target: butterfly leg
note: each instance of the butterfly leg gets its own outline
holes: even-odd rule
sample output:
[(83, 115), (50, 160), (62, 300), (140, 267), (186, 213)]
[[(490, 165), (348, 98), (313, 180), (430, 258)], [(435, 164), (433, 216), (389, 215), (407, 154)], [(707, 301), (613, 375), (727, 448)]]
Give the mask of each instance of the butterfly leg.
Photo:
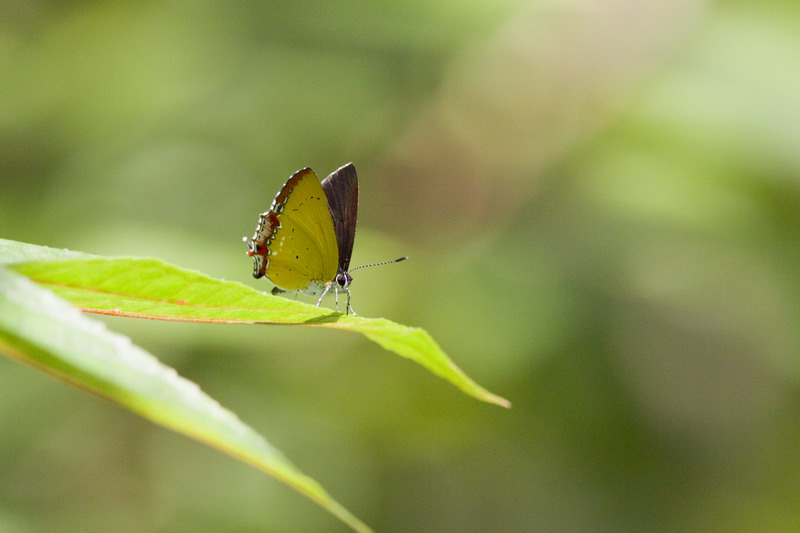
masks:
[(346, 314), (350, 314), (351, 311), (354, 316), (358, 316), (358, 315), (352, 307), (350, 301), (351, 303), (351, 294), (348, 288), (345, 288), (343, 289), (347, 296), (346, 313)]
[(316, 306), (319, 307), (324, 297), (330, 290), (332, 285), (328, 285), (324, 290), (319, 298), (317, 303)]

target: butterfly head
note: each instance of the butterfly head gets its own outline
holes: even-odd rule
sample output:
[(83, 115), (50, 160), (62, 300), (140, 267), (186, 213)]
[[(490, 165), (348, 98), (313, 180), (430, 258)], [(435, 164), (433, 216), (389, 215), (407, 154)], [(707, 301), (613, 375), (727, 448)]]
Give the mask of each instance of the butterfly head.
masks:
[(347, 288), (351, 283), (353, 279), (349, 272), (345, 271), (340, 271), (337, 275), (335, 279), (336, 283), (343, 288)]
[(254, 259), (253, 277), (258, 278), (263, 277), (266, 269), (268, 249), (256, 240), (251, 240), (246, 237), (243, 237), (243, 241), (247, 246), (246, 254)]

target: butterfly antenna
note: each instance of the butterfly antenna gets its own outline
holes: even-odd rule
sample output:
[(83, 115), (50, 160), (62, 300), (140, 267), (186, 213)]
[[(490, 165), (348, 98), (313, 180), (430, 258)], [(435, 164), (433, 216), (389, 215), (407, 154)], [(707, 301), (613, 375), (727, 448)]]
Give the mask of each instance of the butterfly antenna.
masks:
[(349, 273), (359, 269), (364, 268), (389, 264), (400, 262), (407, 260), (409, 258), (404, 256), (396, 259), (387, 261), (364, 265), (349, 270)]

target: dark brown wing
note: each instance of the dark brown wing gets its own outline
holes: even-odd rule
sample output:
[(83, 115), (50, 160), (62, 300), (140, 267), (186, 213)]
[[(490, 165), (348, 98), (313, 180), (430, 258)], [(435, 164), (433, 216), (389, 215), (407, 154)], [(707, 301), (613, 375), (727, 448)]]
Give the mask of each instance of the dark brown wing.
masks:
[(330, 174), (322, 181), (321, 185), (326, 196), (333, 221), (339, 253), (339, 271), (344, 273), (348, 270), (353, 248), (357, 219), (358, 197), (358, 181), (356, 171), (353, 163), (348, 163)]

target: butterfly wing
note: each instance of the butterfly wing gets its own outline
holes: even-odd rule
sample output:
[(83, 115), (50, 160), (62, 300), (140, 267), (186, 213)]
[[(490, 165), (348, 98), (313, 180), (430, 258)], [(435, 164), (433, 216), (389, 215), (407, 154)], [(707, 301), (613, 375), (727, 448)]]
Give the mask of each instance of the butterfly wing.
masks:
[(353, 163), (348, 163), (332, 173), (322, 181), (321, 186), (325, 194), (333, 222), (338, 249), (338, 267), (340, 273), (348, 270), (353, 248), (357, 219), (358, 197), (358, 181), (356, 171)]
[(283, 186), (275, 198), (269, 211), (261, 214), (256, 232), (250, 244), (249, 254), (255, 257), (254, 277), (265, 275), (277, 286), (286, 290), (316, 290), (335, 279), (339, 262), (336, 236), (326, 196), (316, 175), (310, 168), (304, 168), (291, 176)]

